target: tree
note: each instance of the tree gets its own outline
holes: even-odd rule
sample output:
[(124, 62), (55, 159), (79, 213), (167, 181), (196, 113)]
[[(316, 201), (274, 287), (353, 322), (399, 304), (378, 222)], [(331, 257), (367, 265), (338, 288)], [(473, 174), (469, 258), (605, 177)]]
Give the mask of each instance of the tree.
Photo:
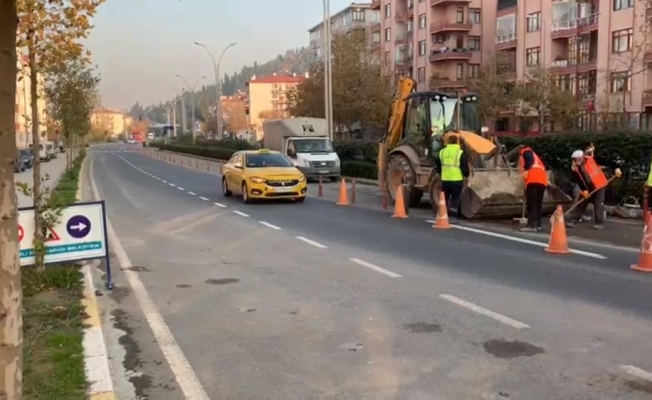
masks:
[(478, 76), (468, 78), (465, 84), (470, 91), (478, 94), (478, 108), (485, 125), (492, 125), (499, 116), (501, 112), (515, 108), (516, 102), (512, 88), (515, 86), (508, 81), (508, 74), (513, 68), (515, 71), (515, 62), (512, 66), (512, 61), (503, 56), (496, 56), (481, 69)]
[[(387, 112), (391, 97), (387, 81), (382, 73), (377, 54), (371, 50), (364, 30), (360, 29), (341, 34), (335, 36), (332, 43), (332, 79), (333, 115), (334, 123), (340, 128), (351, 130), (359, 123), (364, 128), (383, 126), (386, 122)], [(316, 66), (311, 72), (310, 77), (298, 85), (295, 90), (290, 91), (288, 98), (290, 102), (290, 113), (297, 116), (324, 117), (324, 75), (322, 66)]]
[(17, 16), (15, 0), (0, 0), (0, 399), (20, 400), (22, 396), (22, 293), (19, 254), (17, 201), (12, 163), (15, 157), (16, 148), (15, 127), (15, 100), (17, 64), (15, 41)]
[(568, 129), (576, 123), (578, 114), (577, 104), (573, 95), (559, 87), (554, 75), (550, 74), (548, 70), (539, 66), (528, 68), (524, 81), (518, 83), (514, 94), (519, 101), (518, 112), (522, 118), (530, 118), (534, 110), (539, 121), (539, 129), (542, 134), (545, 129), (545, 119), (547, 115), (554, 123), (561, 125), (561, 129)]
[[(83, 137), (91, 130), (91, 114), (96, 105), (98, 79), (91, 68), (83, 60), (75, 59), (66, 62), (53, 68), (49, 74), (45, 87), (49, 116), (58, 122), (59, 128), (68, 145), (77, 142), (78, 138)], [(69, 166), (72, 160), (68, 160)]]
[(269, 110), (261, 111), (258, 116), (259, 120), (274, 119), (278, 119), (285, 118), (287, 113), (282, 110), (278, 109), (271, 109)]
[[(39, 75), (43, 76), (53, 69), (59, 68), (69, 60), (78, 59), (87, 62), (90, 55), (79, 40), (85, 39), (92, 26), (90, 22), (95, 13), (97, 8), (105, 0), (16, 0), (18, 19), (18, 29), (16, 37), (16, 45), (19, 49), (26, 50), (29, 61), (30, 95), (32, 114), (31, 118), (33, 147), (38, 150), (41, 138), (38, 103), (40, 82)], [(37, 156), (34, 161), (33, 178), (33, 194), (34, 206), (38, 208), (42, 199), (41, 186), (40, 161)], [(43, 227), (41, 216), (35, 212), (35, 249), (39, 249), (43, 242)], [(36, 266), (43, 267), (43, 252), (36, 251)]]

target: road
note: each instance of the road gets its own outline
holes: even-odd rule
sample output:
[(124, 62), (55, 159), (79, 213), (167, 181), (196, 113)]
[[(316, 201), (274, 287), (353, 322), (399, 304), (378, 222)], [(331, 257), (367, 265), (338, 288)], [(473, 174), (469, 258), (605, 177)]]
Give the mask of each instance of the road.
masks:
[[(43, 180), (42, 187), (50, 190), (54, 188), (58, 182), (66, 167), (66, 153), (60, 153), (57, 158), (48, 162), (41, 162), (41, 175)], [(25, 183), (30, 190), (33, 185), (33, 169), (31, 168), (20, 173), (16, 173), (14, 177), (16, 184), (21, 183)], [(17, 188), (18, 202), (19, 207), (29, 207), (33, 206), (33, 198), (30, 196), (26, 196), (23, 191)]]
[(652, 393), (652, 344), (648, 338), (652, 328), (652, 277), (628, 271), (636, 253), (580, 244), (570, 256), (550, 256), (536, 245), (461, 229), (435, 231), (422, 219), (395, 220), (376, 210), (335, 206), (332, 202), (311, 198), (304, 203), (242, 204), (238, 198), (222, 198), (218, 176), (174, 165), (136, 153), (121, 144), (93, 148), (85, 175), (85, 197), (99, 196), (107, 202), (110, 222), (121, 245), (114, 245), (112, 261), (116, 287), (111, 295), (100, 297), (105, 313), (105, 330), (120, 398), (182, 399), (435, 399), (647, 399)]

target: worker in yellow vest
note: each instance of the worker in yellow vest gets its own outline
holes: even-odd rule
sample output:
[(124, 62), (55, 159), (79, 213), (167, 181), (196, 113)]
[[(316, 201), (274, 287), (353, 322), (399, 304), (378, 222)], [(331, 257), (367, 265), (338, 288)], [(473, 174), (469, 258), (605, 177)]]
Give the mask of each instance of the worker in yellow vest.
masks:
[(445, 148), (441, 149), (438, 158), (436, 158), (436, 166), (440, 172), (441, 188), (444, 193), (448, 209), (449, 215), (457, 217), (459, 219), (461, 215), (460, 200), (464, 185), (465, 180), (470, 176), (470, 170), (466, 156), (460, 145), (458, 136), (449, 134)]
[(650, 165), (650, 170), (648, 175), (647, 180), (644, 186), (645, 186), (645, 189), (648, 193), (648, 210), (652, 210), (652, 207), (651, 200), (649, 197), (650, 186), (651, 188), (652, 186), (652, 159)]

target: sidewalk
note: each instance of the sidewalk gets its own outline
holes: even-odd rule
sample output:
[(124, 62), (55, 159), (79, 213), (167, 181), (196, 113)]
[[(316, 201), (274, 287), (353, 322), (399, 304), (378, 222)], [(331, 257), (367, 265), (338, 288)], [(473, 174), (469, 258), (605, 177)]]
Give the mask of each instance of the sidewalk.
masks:
[[(48, 173), (50, 179), (42, 183), (42, 186), (51, 190), (55, 188), (60, 178), (65, 171), (66, 165), (66, 153), (60, 153), (57, 158), (48, 162), (41, 162), (41, 175), (43, 180)], [(33, 180), (33, 167), (23, 172), (14, 174), (15, 183), (26, 183), (29, 188), (32, 188)], [(33, 200), (31, 197), (25, 196), (21, 190), (17, 188), (18, 204), (19, 207), (29, 207), (33, 206)]]

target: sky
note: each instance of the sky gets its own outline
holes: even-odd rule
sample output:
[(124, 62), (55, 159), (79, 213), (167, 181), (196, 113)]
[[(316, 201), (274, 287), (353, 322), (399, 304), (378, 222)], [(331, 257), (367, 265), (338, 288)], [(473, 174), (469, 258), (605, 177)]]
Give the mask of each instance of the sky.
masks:
[[(318, 24), (323, 18), (323, 2), (319, 0), (108, 0), (100, 6), (94, 20), (94, 27), (86, 44), (91, 51), (101, 79), (100, 90), (103, 106), (118, 109), (128, 109), (137, 101), (146, 106), (170, 99), (181, 92), (184, 82), (175, 75), (181, 74), (192, 84), (203, 76), (208, 77), (201, 82), (214, 84), (214, 69), (208, 53), (193, 42), (203, 42), (216, 58), (228, 44), (235, 42), (236, 46), (229, 49), (222, 60), (220, 74), (235, 72), (255, 61), (264, 63), (291, 48), (307, 46), (309, 41), (308, 29)], [(331, 15), (350, 4), (352, 0), (330, 0)]]

